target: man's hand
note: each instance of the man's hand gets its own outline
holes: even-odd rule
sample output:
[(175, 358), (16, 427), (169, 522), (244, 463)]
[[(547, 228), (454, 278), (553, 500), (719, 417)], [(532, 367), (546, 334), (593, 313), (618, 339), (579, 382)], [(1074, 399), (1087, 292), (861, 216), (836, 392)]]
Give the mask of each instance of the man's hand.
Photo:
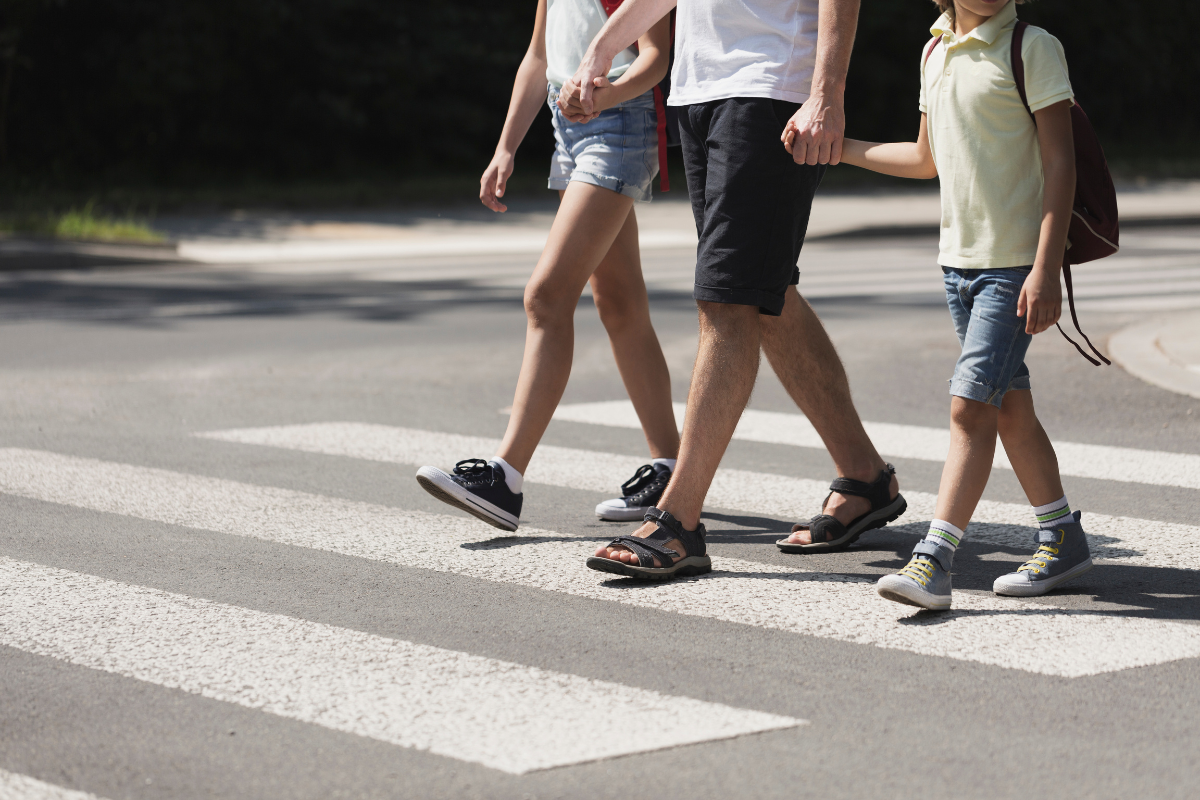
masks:
[(1037, 334), (1057, 323), (1061, 315), (1062, 296), (1058, 270), (1035, 266), (1024, 282), (1018, 301), (1017, 315), (1026, 319), (1025, 331), (1029, 334)]
[(845, 130), (845, 116), (842, 102), (828, 100), (822, 96), (813, 94), (801, 107), (785, 126), (780, 139), (797, 164), (806, 163), (810, 165), (823, 164), (837, 165), (841, 159), (843, 138)]
[[(583, 116), (592, 116), (598, 112), (594, 100), (594, 91), (599, 85), (596, 79), (603, 79), (607, 85), (607, 77), (612, 65), (612, 57), (600, 56), (590, 46), (576, 72), (564, 86), (559, 96), (559, 107), (565, 114), (568, 110), (564, 105), (564, 97), (575, 96)], [(572, 89), (568, 93), (568, 85)]]
[(493, 211), (501, 213), (507, 211), (507, 207), (500, 200), (505, 191), (507, 178), (511, 176), (514, 166), (513, 154), (498, 150), (481, 177), (480, 201)]
[(596, 118), (600, 113), (613, 105), (611, 98), (613, 94), (613, 87), (610, 81), (604, 76), (593, 80), (593, 112), (589, 114), (585, 112), (582, 106), (580, 87), (575, 86), (571, 81), (564, 85), (557, 102), (560, 109), (565, 117), (570, 121), (576, 123), (587, 123)]

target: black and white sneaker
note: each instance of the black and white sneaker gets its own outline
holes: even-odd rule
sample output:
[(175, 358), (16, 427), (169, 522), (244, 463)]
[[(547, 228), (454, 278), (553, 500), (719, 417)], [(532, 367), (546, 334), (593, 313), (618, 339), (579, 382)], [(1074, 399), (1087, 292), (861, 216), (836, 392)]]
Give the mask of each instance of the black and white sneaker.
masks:
[(604, 501), (596, 507), (596, 515), (600, 520), (613, 521), (641, 521), (649, 509), (656, 506), (668, 483), (672, 473), (670, 468), (663, 464), (648, 464), (639, 468), (632, 478), (621, 485), (623, 497)]
[(509, 532), (518, 528), (523, 495), (510, 490), (506, 482), (503, 466), (480, 459), (467, 459), (457, 463), (451, 474), (430, 466), (421, 466), (416, 475), (417, 480), (424, 489), (443, 502), (463, 510), (493, 526)]

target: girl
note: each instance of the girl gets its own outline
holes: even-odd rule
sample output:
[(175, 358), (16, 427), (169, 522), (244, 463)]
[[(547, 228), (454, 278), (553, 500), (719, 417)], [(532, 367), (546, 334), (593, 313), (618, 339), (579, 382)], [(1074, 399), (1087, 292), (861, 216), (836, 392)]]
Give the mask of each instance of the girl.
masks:
[(418, 482), (434, 496), (504, 530), (516, 530), (521, 515), (523, 475), (567, 384), (573, 355), (573, 314), (585, 285), (590, 281), (596, 306), (608, 334), (622, 379), (642, 424), (653, 461), (622, 486), (623, 496), (600, 504), (595, 511), (601, 519), (640, 520), (661, 495), (676, 461), (679, 439), (671, 401), (668, 369), (649, 316), (648, 300), (641, 270), (634, 203), (651, 200), (651, 182), (659, 169), (657, 127), (653, 88), (667, 73), (670, 41), (669, 18), (664, 18), (639, 39), (637, 51), (626, 50), (615, 60), (607, 78), (596, 80), (596, 112), (587, 116), (558, 108), (559, 90), (575, 71), (590, 42), (608, 19), (600, 0), (539, 0), (531, 43), (517, 73), (509, 109), (495, 155), (481, 178), (480, 202), (498, 213), (508, 210), (502, 201), (517, 149), (544, 101), (552, 112), (557, 147), (552, 159), (548, 188), (559, 190), (560, 204), (545, 247), (524, 293), (528, 324), (525, 351), (506, 435), (491, 461), (477, 458), (460, 461), (451, 473), (427, 466), (417, 471)]
[(942, 226), (939, 260), (945, 279), (946, 295), (962, 350), (951, 381), (951, 445), (938, 494), (936, 517), (905, 568), (878, 581), (877, 592), (886, 599), (936, 610), (951, 608), (951, 563), (991, 472), (997, 432), (1038, 521), (1037, 552), (1015, 572), (998, 578), (993, 587), (998, 595), (1037, 596), (1090, 569), (1092, 564), (1079, 512), (1071, 512), (1063, 491), (1054, 448), (1034, 413), (1029, 372), (1023, 361), (1032, 336), (1056, 324), (1061, 312), (1060, 276), (1075, 189), (1075, 168), (1070, 109), (1073, 97), (1061, 44), (1042, 29), (1025, 27), (1021, 46), (1028, 110), (1017, 89), (1010, 53), (1017, 22), (1015, 0), (934, 0), (944, 13), (930, 31), (937, 37), (922, 54), (921, 120), (917, 143), (878, 144), (845, 139), (842, 161), (898, 177), (941, 178)]

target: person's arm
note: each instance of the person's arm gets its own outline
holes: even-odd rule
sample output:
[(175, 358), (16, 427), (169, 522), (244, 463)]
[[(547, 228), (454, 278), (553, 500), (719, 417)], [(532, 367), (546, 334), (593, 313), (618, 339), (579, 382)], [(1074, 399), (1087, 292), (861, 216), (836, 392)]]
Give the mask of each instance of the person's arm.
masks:
[(568, 80), (560, 93), (558, 104), (567, 118), (574, 122), (588, 122), (604, 110), (641, 95), (655, 86), (666, 76), (670, 54), (670, 14), (661, 19), (638, 39), (638, 56), (623, 75), (611, 84), (605, 76), (593, 79), (593, 110), (591, 114), (585, 113), (581, 104), (579, 87)]
[(591, 43), (575, 74), (564, 87), (565, 92), (569, 87), (577, 93), (578, 104), (585, 116), (596, 113), (593, 93), (597, 87), (596, 80), (607, 76), (615, 56), (639, 39), (676, 6), (677, 0), (625, 0), (620, 7), (609, 19)]
[(480, 201), (495, 212), (504, 212), (508, 208), (499, 200), (504, 194), (507, 180), (513, 172), (515, 153), (546, 99), (546, 78), (547, 62), (545, 42), (547, 0), (538, 0), (533, 37), (518, 70), (504, 126), (493, 157), (480, 180)]
[(1061, 315), (1062, 295), (1060, 276), (1072, 213), (1076, 183), (1075, 160), (1069, 100), (1065, 100), (1034, 112), (1041, 153), (1044, 181), (1042, 219), (1037, 252), (1032, 271), (1025, 281), (1018, 302), (1018, 315), (1026, 317), (1026, 332), (1030, 334), (1040, 333), (1057, 323)]
[[(877, 172), (898, 177), (922, 179), (931, 179), (937, 177), (937, 169), (928, 143), (927, 124), (927, 115), (922, 113), (917, 142), (885, 143), (866, 142), (847, 138), (843, 140), (841, 158), (842, 162)], [(785, 130), (785, 137), (790, 133)]]
[(791, 130), (796, 134), (789, 142), (785, 137), (785, 145), (796, 163), (819, 164), (838, 164), (842, 155), (842, 142), (845, 128), (844, 95), (847, 74), (856, 30), (860, 0), (820, 0), (819, 8), (816, 62), (810, 96), (786, 125), (782, 138)]

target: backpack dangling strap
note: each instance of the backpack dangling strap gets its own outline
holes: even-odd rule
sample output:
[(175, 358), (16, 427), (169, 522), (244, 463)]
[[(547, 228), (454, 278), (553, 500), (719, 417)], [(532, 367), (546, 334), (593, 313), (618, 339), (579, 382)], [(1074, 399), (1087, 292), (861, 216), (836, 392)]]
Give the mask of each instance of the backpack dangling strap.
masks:
[(1069, 261), (1064, 257), (1063, 274), (1067, 289), (1069, 309), (1076, 329), (1091, 349), (1100, 360), (1098, 361), (1093, 358), (1065, 333), (1060, 324), (1055, 323), (1063, 337), (1074, 346), (1082, 356), (1095, 366), (1100, 366), (1101, 360), (1106, 365), (1111, 365), (1111, 361), (1098, 351), (1081, 328), (1076, 313), (1073, 295), (1073, 287)]

